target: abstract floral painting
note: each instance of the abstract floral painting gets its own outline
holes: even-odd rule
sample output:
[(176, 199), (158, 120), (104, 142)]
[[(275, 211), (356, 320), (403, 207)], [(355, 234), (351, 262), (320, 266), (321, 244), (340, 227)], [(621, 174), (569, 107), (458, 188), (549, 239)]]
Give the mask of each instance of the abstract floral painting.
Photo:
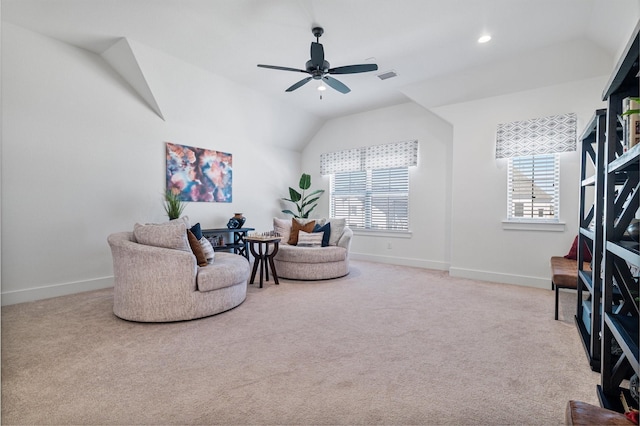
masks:
[(166, 143), (166, 184), (167, 190), (179, 195), (179, 199), (183, 201), (200, 202), (232, 202), (232, 154), (208, 149), (187, 146), (171, 143)]

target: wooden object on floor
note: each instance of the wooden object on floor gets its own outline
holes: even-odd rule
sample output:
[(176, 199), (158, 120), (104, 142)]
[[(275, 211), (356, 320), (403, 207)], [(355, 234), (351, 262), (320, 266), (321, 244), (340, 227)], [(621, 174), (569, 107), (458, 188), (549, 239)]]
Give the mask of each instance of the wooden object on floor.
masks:
[(567, 425), (624, 425), (628, 426), (634, 424), (624, 414), (596, 406), (583, 402), (570, 400), (567, 404), (565, 416), (565, 421)]

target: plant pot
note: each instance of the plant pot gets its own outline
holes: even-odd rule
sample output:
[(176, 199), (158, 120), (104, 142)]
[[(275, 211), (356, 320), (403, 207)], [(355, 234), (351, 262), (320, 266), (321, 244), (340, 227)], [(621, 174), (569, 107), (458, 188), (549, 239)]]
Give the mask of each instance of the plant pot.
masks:
[(241, 228), (244, 224), (246, 220), (242, 213), (235, 213), (233, 217), (229, 219), (228, 223), (227, 224), (227, 228), (232, 229), (236, 229)]

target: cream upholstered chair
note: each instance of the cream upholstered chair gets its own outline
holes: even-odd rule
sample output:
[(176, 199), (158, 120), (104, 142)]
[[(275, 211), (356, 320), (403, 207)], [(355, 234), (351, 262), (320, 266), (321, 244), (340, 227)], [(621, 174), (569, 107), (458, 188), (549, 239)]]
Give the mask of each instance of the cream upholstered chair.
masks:
[(349, 274), (349, 253), (353, 231), (345, 225), (345, 220), (340, 218), (319, 219), (315, 222), (320, 228), (330, 223), (326, 245), (316, 244), (312, 245), (290, 244), (290, 232), (297, 232), (292, 226), (292, 219), (284, 219), (274, 218), (274, 230), (283, 237), (278, 251), (273, 259), (279, 277), (297, 280), (321, 280), (341, 277)]
[[(133, 232), (120, 232), (109, 235), (108, 240), (112, 253), (114, 269), (114, 315), (127, 320), (145, 322), (164, 322), (186, 320), (204, 317), (227, 311), (241, 304), (246, 299), (247, 283), (249, 275), (249, 262), (244, 256), (221, 252), (216, 254), (213, 263), (205, 266), (199, 266), (193, 253), (187, 250), (149, 245), (137, 242)], [(186, 233), (186, 228), (183, 224), (177, 231)]]

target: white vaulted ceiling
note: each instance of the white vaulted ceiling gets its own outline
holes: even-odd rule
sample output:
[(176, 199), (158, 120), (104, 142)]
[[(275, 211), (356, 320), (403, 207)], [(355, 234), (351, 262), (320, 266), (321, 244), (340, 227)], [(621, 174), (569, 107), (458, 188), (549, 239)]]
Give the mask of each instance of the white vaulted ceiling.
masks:
[[(102, 54), (123, 37), (159, 50), (325, 119), (413, 100), (428, 108), (475, 98), (608, 74), (640, 16), (640, 2), (636, 0), (1, 0), (3, 20), (97, 53)], [(315, 40), (310, 29), (318, 24), (326, 31), (320, 40), (332, 67), (376, 61), (379, 72), (336, 77), (353, 90), (347, 95), (328, 89), (320, 100), (314, 81), (291, 93), (284, 90), (306, 74), (256, 68), (257, 63), (303, 68), (309, 57), (310, 42)], [(398, 77), (382, 81), (375, 75), (394, 69)], [(492, 33), (492, 42), (480, 45), (476, 40), (485, 32)]]

